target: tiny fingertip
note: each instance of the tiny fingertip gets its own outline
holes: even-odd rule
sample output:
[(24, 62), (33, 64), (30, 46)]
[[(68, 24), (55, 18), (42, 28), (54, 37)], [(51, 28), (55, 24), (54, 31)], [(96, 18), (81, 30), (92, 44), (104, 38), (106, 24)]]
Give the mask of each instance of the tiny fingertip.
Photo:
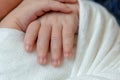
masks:
[(29, 45), (25, 45), (26, 52), (27, 51), (31, 50), (30, 49), (30, 46)]
[(64, 53), (64, 57), (67, 58), (71, 58), (72, 54), (73, 53)]
[(44, 65), (47, 63), (47, 59), (44, 57), (38, 57), (37, 60), (38, 63)]
[(31, 52), (33, 50), (33, 46), (27, 45), (25, 45), (25, 49), (27, 52)]
[(52, 59), (52, 61), (51, 62), (54, 67), (59, 67), (61, 63), (61, 60), (57, 59), (59, 60)]

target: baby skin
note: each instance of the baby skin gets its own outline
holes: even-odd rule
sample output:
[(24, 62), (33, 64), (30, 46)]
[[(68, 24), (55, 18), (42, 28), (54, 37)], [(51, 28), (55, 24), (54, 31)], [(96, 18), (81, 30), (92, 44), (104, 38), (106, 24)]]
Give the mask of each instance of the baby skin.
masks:
[[(36, 46), (37, 52), (37, 59), (38, 63), (42, 64), (46, 64), (47, 62), (47, 57), (50, 50), (51, 56), (51, 61), (52, 65), (56, 67), (60, 65), (62, 60), (62, 57), (68, 58), (72, 56), (72, 51), (74, 39), (74, 35), (77, 30), (78, 20), (78, 3), (74, 1), (75, 2), (69, 2), (71, 0), (68, 0), (69, 4), (64, 2), (65, 0), (57, 0), (65, 3), (66, 4), (64, 5), (61, 3), (54, 1), (52, 1), (52, 3), (54, 2), (55, 4), (56, 5), (60, 7), (52, 9), (54, 11), (62, 11), (60, 12), (51, 12), (47, 13), (44, 15), (42, 14), (48, 11), (50, 10), (45, 11), (45, 10), (41, 13), (37, 11), (36, 15), (33, 14), (35, 13), (28, 14), (25, 12), (28, 16), (27, 18), (23, 18), (27, 16), (19, 13), (20, 9), (22, 11), (23, 7), (22, 9), (21, 6), (18, 6), (18, 9), (17, 9), (12, 13), (5, 18), (1, 23), (2, 26), (9, 26), (16, 29), (21, 30), (25, 32), (24, 45), (26, 50), (29, 52), (33, 51)], [(14, 13), (18, 13), (20, 15), (15, 16), (13, 20), (10, 20), (10, 16), (13, 19), (13, 15)], [(38, 19), (37, 18), (38, 16), (42, 16), (41, 15), (43, 16)], [(28, 10), (30, 11), (31, 8), (25, 11), (29, 11)], [(22, 3), (22, 7), (24, 4), (26, 3)], [(38, 8), (33, 6), (32, 8)], [(26, 6), (26, 10), (28, 7), (29, 6)], [(37, 1), (36, 5), (38, 3)], [(32, 17), (31, 14), (33, 15)], [(43, 2), (45, 2), (44, 0)], [(67, 9), (66, 7), (67, 5)], [(67, 2), (67, 0), (66, 1)]]
[[(28, 51), (32, 51), (34, 48), (34, 46), (37, 46), (37, 61), (41, 64), (46, 64), (47, 60), (47, 57), (50, 49), (51, 55), (51, 61), (53, 66), (59, 66), (61, 64), (62, 56), (63, 56), (66, 58), (70, 58), (72, 56), (72, 52), (74, 39), (74, 35), (77, 30), (78, 20), (77, 3), (75, 4), (69, 5), (73, 11), (72, 13), (68, 14), (61, 13), (57, 12), (52, 12), (47, 14), (43, 16), (39, 19), (35, 21), (34, 21), (28, 26), (25, 37), (24, 41), (25, 45), (25, 49)], [(37, 44), (36, 42), (37, 39)], [(63, 55), (61, 54), (63, 53)]]

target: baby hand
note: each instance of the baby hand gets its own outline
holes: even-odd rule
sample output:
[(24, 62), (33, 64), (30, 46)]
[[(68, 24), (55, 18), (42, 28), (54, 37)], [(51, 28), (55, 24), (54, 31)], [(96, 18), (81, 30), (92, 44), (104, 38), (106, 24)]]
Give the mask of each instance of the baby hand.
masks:
[(0, 24), (2, 28), (4, 25), (4, 27), (9, 28), (13, 28), (24, 31), (25, 32), (27, 28), (28, 24), (29, 24), (33, 21), (36, 20), (36, 19), (44, 14), (49, 11), (58, 11), (66, 13), (68, 13), (72, 11), (64, 4), (60, 2), (53, 0), (26, 0), (22, 1), (22, 3), (10, 13), (2, 20)]
[(43, 16), (39, 19), (35, 21), (34, 21), (29, 25), (27, 30), (26, 33), (24, 41), (25, 47), (27, 51), (32, 51), (34, 49), (36, 41), (37, 39), (37, 59), (40, 64), (46, 64), (47, 60), (47, 57), (50, 49), (51, 53), (51, 61), (53, 66), (59, 66), (61, 64), (62, 54), (63, 52), (64, 57), (71, 57), (72, 53), (74, 39), (74, 35), (77, 30), (78, 20), (78, 5), (77, 3), (75, 4), (69, 5), (73, 11), (72, 13), (68, 14), (53, 12), (47, 14)]

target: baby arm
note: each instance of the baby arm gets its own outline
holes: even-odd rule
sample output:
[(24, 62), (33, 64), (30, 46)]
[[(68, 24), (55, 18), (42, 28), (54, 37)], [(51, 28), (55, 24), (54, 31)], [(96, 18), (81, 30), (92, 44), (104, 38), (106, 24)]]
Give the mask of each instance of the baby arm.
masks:
[[(41, 64), (46, 64), (47, 60), (47, 57), (50, 49), (51, 53), (51, 62), (54, 67), (59, 66), (61, 64), (62, 56), (67, 57), (71, 57), (72, 53), (74, 39), (74, 35), (77, 30), (78, 20), (78, 3), (74, 3), (76, 4), (66, 4), (72, 9), (72, 13), (68, 14), (61, 13), (57, 12), (52, 12), (47, 14), (43, 16), (39, 19), (35, 21), (34, 21), (29, 25), (27, 30), (26, 33), (24, 41), (26, 50), (28, 51), (32, 51), (34, 49), (37, 39), (37, 61)], [(63, 56), (62, 54), (63, 52)]]

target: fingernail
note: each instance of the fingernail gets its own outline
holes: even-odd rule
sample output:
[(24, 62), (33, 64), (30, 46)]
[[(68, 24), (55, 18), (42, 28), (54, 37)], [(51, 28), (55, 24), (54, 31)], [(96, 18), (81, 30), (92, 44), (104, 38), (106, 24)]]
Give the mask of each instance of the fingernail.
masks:
[(29, 52), (31, 52), (33, 48), (33, 46), (27, 45), (26, 44), (25, 49)]
[(52, 62), (53, 66), (58, 67), (61, 63), (61, 61), (60, 60), (56, 60), (52, 59)]
[(30, 46), (28, 45), (26, 45), (25, 48), (28, 52), (30, 50)]
[(62, 64), (61, 63), (60, 59), (59, 61), (58, 59), (58, 65)]
[(47, 58), (39, 57), (38, 61), (39, 63), (44, 65), (44, 63), (45, 65), (47, 60), (45, 59)]
[(46, 64), (47, 61), (45, 57), (43, 60), (43, 64)]
[(64, 57), (66, 58), (70, 58), (72, 55), (72, 53), (64, 53)]

